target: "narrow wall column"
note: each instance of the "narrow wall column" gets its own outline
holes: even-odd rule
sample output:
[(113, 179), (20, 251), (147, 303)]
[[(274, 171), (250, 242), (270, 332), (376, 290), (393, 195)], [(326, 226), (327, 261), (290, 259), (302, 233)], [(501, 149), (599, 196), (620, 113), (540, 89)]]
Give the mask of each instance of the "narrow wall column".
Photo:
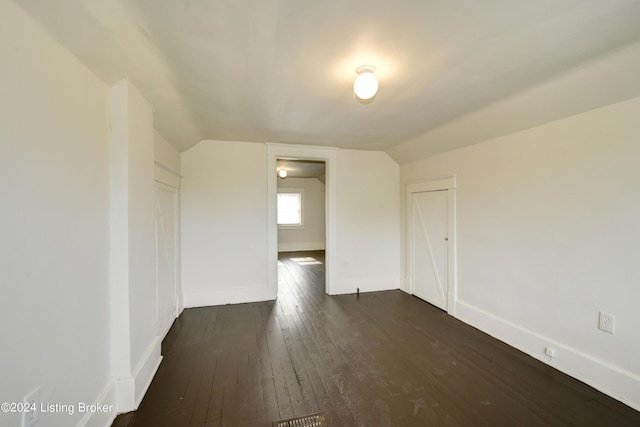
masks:
[(154, 200), (154, 149), (153, 116), (150, 106), (133, 86), (122, 80), (111, 89), (110, 192), (110, 286), (110, 367), (116, 395), (116, 411), (121, 412), (133, 410), (138, 406), (160, 362), (160, 340), (156, 333), (156, 291)]

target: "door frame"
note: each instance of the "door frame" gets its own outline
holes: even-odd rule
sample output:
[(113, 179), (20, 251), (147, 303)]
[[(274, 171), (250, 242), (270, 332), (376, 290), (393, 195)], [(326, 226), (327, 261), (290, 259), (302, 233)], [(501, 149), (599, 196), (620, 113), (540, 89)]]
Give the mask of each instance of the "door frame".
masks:
[[(173, 198), (173, 238), (174, 242), (173, 265), (173, 295), (171, 296), (175, 304), (175, 309), (173, 315), (173, 321), (177, 318), (181, 311), (181, 307), (179, 283), (179, 220), (179, 189), (156, 179), (155, 184), (155, 191), (163, 191), (171, 194)], [(158, 253), (158, 240), (159, 238), (157, 229), (158, 201), (155, 193), (154, 195), (156, 230), (156, 287), (156, 319), (158, 319), (159, 302), (158, 281), (157, 269), (159, 260), (157, 259)], [(166, 329), (166, 326), (160, 329), (162, 325), (156, 324), (157, 335), (164, 337), (170, 328), (172, 323), (170, 323)]]
[(325, 291), (328, 295), (332, 295), (335, 282), (336, 266), (336, 196), (337, 184), (336, 180), (337, 174), (337, 147), (317, 147), (289, 144), (265, 143), (267, 147), (268, 227), (268, 260), (268, 290), (270, 299), (276, 299), (278, 288), (278, 273), (277, 269), (278, 255), (278, 234), (276, 201), (277, 195), (277, 158), (313, 160), (325, 161), (325, 187)]
[(457, 278), (456, 273), (457, 269), (456, 246), (457, 239), (456, 232), (456, 206), (455, 202), (456, 178), (455, 174), (450, 176), (439, 177), (407, 183), (406, 186), (406, 241), (407, 265), (406, 276), (409, 283), (408, 289), (410, 294), (414, 295), (414, 288), (413, 267), (415, 262), (413, 250), (414, 239), (411, 230), (414, 219), (413, 215), (412, 194), (417, 193), (447, 190), (447, 233), (448, 237), (447, 254), (447, 278), (446, 282), (447, 288), (447, 311), (450, 315), (455, 316), (457, 296)]

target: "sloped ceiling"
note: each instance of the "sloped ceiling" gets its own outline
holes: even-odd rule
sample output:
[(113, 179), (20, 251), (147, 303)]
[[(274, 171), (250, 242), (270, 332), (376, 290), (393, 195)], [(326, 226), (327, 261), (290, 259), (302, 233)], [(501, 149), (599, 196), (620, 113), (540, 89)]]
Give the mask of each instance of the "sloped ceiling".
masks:
[[(640, 2), (617, 0), (396, 0), (321, 0), (22, 0), (17, 2), (108, 85), (127, 77), (140, 89), (155, 110), (155, 128), (181, 152), (203, 139), (319, 145), (392, 152), (405, 141), (417, 141), (432, 130), (511, 95), (539, 84), (579, 64), (640, 39)], [(356, 68), (364, 63), (376, 66), (381, 88), (373, 103), (364, 106), (353, 99), (352, 88)]]

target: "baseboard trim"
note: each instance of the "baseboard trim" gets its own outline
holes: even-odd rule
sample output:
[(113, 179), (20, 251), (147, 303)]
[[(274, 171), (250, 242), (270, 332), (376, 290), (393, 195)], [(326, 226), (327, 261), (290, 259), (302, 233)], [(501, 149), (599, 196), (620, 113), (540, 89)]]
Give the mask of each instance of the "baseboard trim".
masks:
[(151, 343), (142, 359), (134, 371), (133, 376), (135, 380), (136, 392), (135, 405), (135, 409), (137, 409), (150, 385), (162, 361), (161, 348), (162, 341), (161, 337), (156, 336)]
[(286, 252), (309, 251), (314, 251), (325, 250), (325, 242), (294, 243), (280, 243), (279, 241), (278, 248), (278, 252)]
[(273, 300), (269, 292), (268, 286), (266, 284), (262, 285), (257, 285), (241, 286), (219, 289), (191, 291), (183, 291), (184, 308), (188, 308), (232, 304), (257, 302)]
[(96, 405), (102, 408), (108, 407), (108, 410), (104, 411), (100, 410), (86, 412), (86, 413), (76, 427), (109, 427), (113, 422), (117, 414), (115, 407), (115, 394), (113, 385), (109, 382), (94, 401), (83, 402), (89, 405)]
[(363, 278), (339, 279), (335, 288), (331, 290), (331, 295), (350, 294), (356, 293), (359, 289), (360, 293), (367, 292), (371, 292), (391, 290), (396, 290), (400, 288), (399, 277), (365, 277)]
[[(476, 307), (458, 300), (455, 304), (455, 317), (464, 322), (476, 328), (550, 366), (579, 380), (625, 404), (636, 410), (640, 411), (640, 376), (624, 370), (570, 347), (515, 324)], [(552, 359), (545, 355), (544, 351), (547, 346), (554, 346), (557, 351), (556, 357)]]
[(401, 276), (399, 280), (399, 289), (406, 293), (410, 294), (409, 285), (408, 281), (406, 277), (407, 276)]
[(161, 351), (161, 341), (160, 337), (155, 337), (147, 349), (144, 355), (132, 373), (131, 377), (113, 380), (113, 385), (115, 392), (115, 407), (116, 413), (125, 413), (137, 409), (145, 394), (162, 360)]

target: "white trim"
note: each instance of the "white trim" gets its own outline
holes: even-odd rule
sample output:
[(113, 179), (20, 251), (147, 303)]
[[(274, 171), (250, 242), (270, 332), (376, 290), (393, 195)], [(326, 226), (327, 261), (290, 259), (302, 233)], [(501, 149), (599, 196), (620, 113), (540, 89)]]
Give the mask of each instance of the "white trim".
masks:
[(101, 407), (107, 406), (111, 409), (107, 412), (95, 411), (96, 412), (87, 411), (83, 417), (77, 425), (77, 427), (106, 427), (111, 426), (117, 415), (115, 404), (115, 393), (113, 384), (109, 383), (102, 391), (95, 400), (85, 402), (86, 404), (91, 405), (95, 404)]
[(310, 160), (323, 160), (329, 158), (336, 158), (337, 147), (325, 146), (311, 146), (299, 144), (288, 144), (265, 142), (269, 153), (273, 151), (277, 152), (278, 157), (283, 158), (295, 159), (302, 158)]
[(179, 188), (166, 183), (159, 180), (155, 180), (155, 187), (165, 191), (171, 192), (176, 194), (179, 192)]
[(159, 167), (176, 176), (179, 178), (183, 178), (183, 175), (175, 171), (170, 167), (166, 165), (158, 160), (154, 160), (154, 164)]
[(448, 197), (447, 202), (448, 206), (447, 210), (448, 216), (447, 220), (448, 228), (447, 233), (448, 237), (447, 254), (447, 312), (454, 317), (456, 313), (457, 285), (457, 265), (456, 244), (457, 240), (456, 229), (456, 200), (455, 196), (456, 182), (456, 178), (453, 173), (452, 175), (436, 177), (430, 179), (410, 182), (405, 183), (406, 187), (406, 252), (407, 256), (406, 275), (406, 284), (404, 284), (409, 294), (414, 294), (414, 285), (411, 273), (413, 269), (414, 261), (414, 254), (412, 253), (413, 241), (413, 237), (411, 233), (411, 226), (413, 219), (412, 194), (416, 193), (447, 190)]
[(325, 185), (326, 239), (325, 269), (326, 279), (326, 293), (331, 295), (335, 287), (336, 277), (336, 199), (337, 185), (336, 181), (337, 173), (337, 147), (313, 147), (309, 146), (267, 143), (267, 167), (268, 199), (268, 293), (271, 299), (275, 299), (277, 295), (278, 228), (276, 219), (277, 169), (277, 158), (317, 160), (325, 161), (325, 172), (326, 178)]
[(174, 217), (175, 222), (174, 227), (175, 233), (174, 237), (175, 241), (175, 257), (175, 274), (176, 296), (177, 300), (175, 317), (177, 318), (182, 312), (184, 308), (182, 292), (182, 276), (181, 269), (182, 265), (181, 260), (181, 195), (180, 182), (166, 182), (156, 176), (155, 183), (156, 188), (176, 193)]
[(311, 251), (326, 250), (325, 243), (324, 241), (322, 242), (305, 242), (301, 243), (297, 242), (291, 243), (286, 243), (278, 242), (278, 248), (279, 252), (286, 252), (307, 251)]
[(304, 205), (305, 201), (304, 188), (300, 188), (278, 187), (277, 191), (277, 195), (282, 194), (299, 194), (300, 212), (300, 224), (278, 224), (278, 229), (304, 229), (305, 219), (305, 210)]
[(161, 343), (162, 341), (160, 337), (154, 337), (143, 356), (130, 377), (114, 379), (113, 384), (115, 392), (115, 409), (117, 413), (124, 413), (137, 409), (143, 398), (162, 360), (161, 351)]
[(155, 182), (159, 182), (176, 189), (180, 189), (181, 178), (174, 174), (157, 164), (154, 167), (154, 178)]
[[(178, 188), (172, 186), (156, 180), (155, 183), (155, 190), (167, 191), (173, 195), (173, 205), (174, 209), (173, 216), (174, 222), (173, 227), (174, 231), (173, 235), (174, 245), (173, 270), (174, 274), (173, 281), (174, 286), (173, 293), (173, 297), (175, 300), (175, 310), (172, 321), (167, 326), (163, 326), (161, 330), (158, 331), (158, 335), (163, 339), (175, 320), (182, 311), (181, 282), (179, 266), (180, 252), (180, 192)], [(156, 225), (156, 278), (155, 292), (156, 294), (156, 320), (158, 317), (158, 303), (159, 299), (158, 288), (158, 278), (157, 269), (158, 267), (157, 252), (158, 237), (157, 232), (157, 223)], [(155, 201), (154, 212), (154, 220), (157, 220), (158, 211), (157, 213), (158, 205), (157, 194), (154, 194)], [(157, 325), (158, 329), (161, 326)]]
[(351, 294), (358, 289), (366, 289), (366, 292), (374, 292), (392, 290), (398, 290), (400, 281), (399, 277), (393, 276), (385, 277), (374, 276), (370, 277), (363, 277), (343, 279), (338, 280), (339, 284), (338, 289), (348, 289), (352, 291), (342, 293), (345, 294)]
[[(460, 320), (525, 353), (579, 380), (625, 404), (636, 410), (640, 411), (640, 375), (616, 367), (562, 343), (558, 342), (464, 302), (457, 300), (456, 317)], [(556, 350), (556, 355), (553, 359), (544, 354), (546, 346), (553, 346)]]
[(447, 176), (442, 176), (431, 178), (425, 180), (411, 181), (405, 182), (407, 189), (407, 193), (419, 192), (447, 190), (456, 188), (456, 179), (455, 175), (449, 175)]
[(241, 285), (211, 290), (196, 290), (183, 292), (184, 308), (202, 307), (231, 304), (247, 303), (274, 300), (271, 296), (271, 289), (267, 284), (261, 285)]

